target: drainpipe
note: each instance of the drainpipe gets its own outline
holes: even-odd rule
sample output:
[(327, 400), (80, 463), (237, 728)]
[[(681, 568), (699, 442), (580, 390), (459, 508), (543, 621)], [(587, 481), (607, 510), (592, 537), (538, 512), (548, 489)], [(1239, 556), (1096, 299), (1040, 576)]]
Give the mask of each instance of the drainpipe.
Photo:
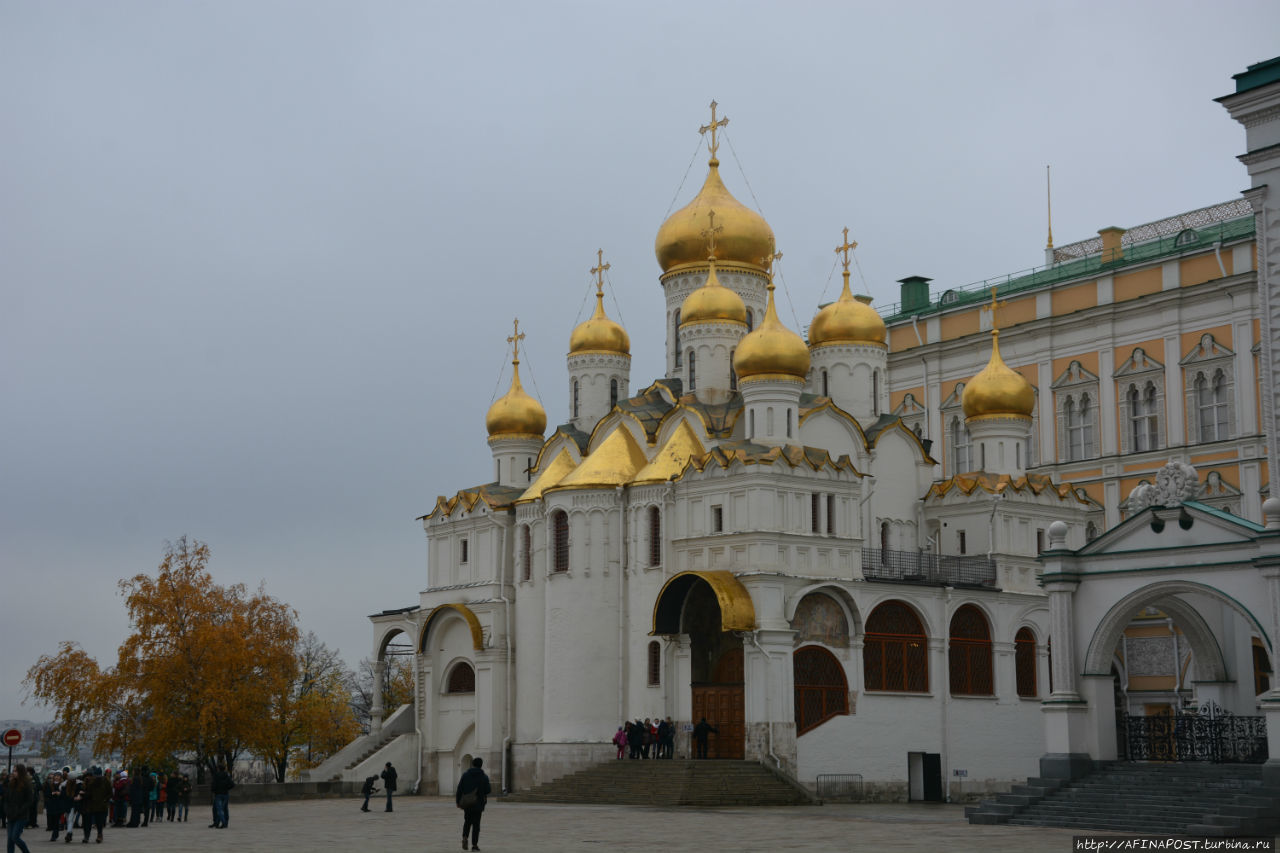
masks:
[[(417, 777), (414, 782), (411, 790), (414, 795), (418, 794), (422, 776), (423, 750), (423, 741), (421, 727), (421, 713), (422, 709), (419, 700), (420, 693), (419, 678), (419, 662), (420, 650), (415, 650), (413, 657), (413, 687), (414, 723), (417, 757)], [(420, 642), (420, 638), (414, 641), (416, 646)]]
[[(766, 724), (768, 739), (768, 754), (774, 763), (775, 768), (781, 769), (781, 764), (779, 759), (774, 750), (772, 728), (772, 719), (767, 719)], [(758, 631), (742, 632), (768, 660), (772, 661), (774, 657), (760, 645), (757, 638)], [(766, 708), (770, 705), (766, 701)], [(766, 716), (772, 716), (768, 712)]]
[(626, 636), (625, 615), (625, 584), (629, 561), (630, 544), (627, 537), (629, 529), (628, 520), (629, 509), (625, 487), (620, 485), (616, 489), (621, 510), (620, 518), (621, 554), (618, 582), (618, 599), (617, 676), (618, 681), (617, 698), (618, 707), (617, 720), (626, 720), (625, 697), (626, 678), (625, 661)]
[[(949, 681), (944, 681), (941, 727), (941, 752), (940, 761), (946, 802), (951, 802), (950, 782), (945, 772), (950, 769), (949, 756), (949, 708), (951, 701), (951, 693)], [(948, 586), (944, 588), (943, 626), (946, 631), (947, 641), (947, 646), (944, 650), (944, 660), (949, 659), (949, 627), (946, 620), (947, 613), (950, 609), (952, 587)], [(926, 655), (928, 651), (926, 646)]]
[(1213, 246), (1218, 266), (1222, 277), (1226, 277), (1227, 275), (1223, 261), (1221, 252), (1222, 244), (1222, 240), (1214, 242)]
[(499, 582), (499, 599), (504, 603), (504, 635), (506, 658), (504, 663), (505, 699), (505, 721), (506, 734), (501, 743), (502, 759), (502, 775), (503, 793), (508, 795), (511, 791), (510, 751), (513, 731), (512, 708), (512, 683), (511, 602), (506, 594), (505, 566), (507, 562), (511, 562), (514, 576), (514, 558), (510, 561), (506, 560), (507, 527), (503, 525), (499, 527), (500, 545), (498, 552), (501, 563)]

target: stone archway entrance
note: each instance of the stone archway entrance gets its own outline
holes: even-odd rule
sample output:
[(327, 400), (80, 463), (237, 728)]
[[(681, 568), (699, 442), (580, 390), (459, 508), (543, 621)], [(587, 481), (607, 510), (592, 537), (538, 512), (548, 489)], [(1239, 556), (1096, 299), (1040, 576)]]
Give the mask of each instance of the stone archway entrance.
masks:
[(754, 610), (748, 593), (729, 572), (686, 572), (671, 578), (660, 593), (655, 609), (654, 633), (687, 636), (689, 652), (689, 687), (691, 695), (691, 722), (695, 723), (703, 717), (719, 731), (709, 737), (708, 752), (709, 758), (744, 759), (746, 739), (744, 649), (740, 632), (754, 629)]

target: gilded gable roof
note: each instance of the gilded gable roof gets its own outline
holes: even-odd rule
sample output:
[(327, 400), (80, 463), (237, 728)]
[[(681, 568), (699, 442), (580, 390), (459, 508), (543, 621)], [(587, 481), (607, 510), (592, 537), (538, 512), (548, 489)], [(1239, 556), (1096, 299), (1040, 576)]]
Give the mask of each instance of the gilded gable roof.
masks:
[(490, 511), (508, 508), (519, 498), (523, 490), (518, 487), (502, 486), (495, 482), (457, 491), (453, 497), (438, 496), (433, 510), (424, 516), (419, 517), (419, 520), (441, 516), (448, 517), (458, 512), (471, 512), (482, 502)]
[(663, 482), (680, 476), (692, 457), (704, 455), (705, 449), (686, 420), (681, 420), (672, 435), (657, 452), (652, 460), (635, 476), (634, 484)]
[(558, 489), (612, 488), (630, 483), (639, 471), (646, 466), (648, 461), (643, 450), (626, 427), (619, 424), (581, 464), (553, 488)]
[(1055, 495), (1062, 501), (1072, 501), (1092, 507), (1098, 507), (1097, 503), (1085, 493), (1068, 483), (1056, 483), (1049, 475), (1030, 473), (1014, 479), (1008, 475), (984, 472), (957, 475), (932, 484), (924, 499), (941, 498), (954, 491), (968, 496), (980, 490), (990, 494), (1005, 492)]
[(575, 462), (563, 446), (554, 459), (540, 470), (537, 478), (518, 498), (519, 502), (535, 500), (543, 495), (546, 490), (560, 483), (575, 467)]

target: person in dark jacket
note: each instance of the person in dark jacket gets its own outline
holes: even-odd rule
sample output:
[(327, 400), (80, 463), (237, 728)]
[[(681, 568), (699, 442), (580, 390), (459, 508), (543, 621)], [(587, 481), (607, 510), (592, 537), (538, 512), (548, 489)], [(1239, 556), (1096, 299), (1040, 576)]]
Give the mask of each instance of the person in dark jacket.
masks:
[(365, 778), (361, 791), (364, 798), (361, 811), (366, 812), (370, 811), (368, 806), (370, 797), (377, 791), (376, 784), (379, 777), (376, 775), (371, 775)]
[[(490, 780), (482, 769), (483, 761), (478, 757), (473, 759), (471, 768), (464, 773), (458, 783), (455, 798), (457, 806), (464, 809), (464, 821), (462, 833), (462, 848), (467, 850), (467, 838), (469, 832), (471, 837), (470, 851), (479, 851), (478, 840), (480, 829), (481, 817), (485, 807), (487, 797), (491, 790)], [(474, 793), (474, 801), (464, 807), (463, 798)]]
[(36, 794), (36, 789), (23, 764), (17, 764), (5, 787), (4, 805), (7, 827), (7, 848), (9, 852), (19, 847), (24, 853), (31, 853), (20, 835), (27, 824)]
[(97, 827), (96, 843), (102, 843), (109, 805), (112, 795), (112, 786), (104, 775), (101, 767), (93, 766), (84, 781), (82, 807), (83, 843), (88, 843), (91, 827)]
[(225, 764), (219, 763), (213, 774), (211, 785), (211, 792), (213, 796), (213, 822), (209, 828), (227, 828), (229, 817), (229, 792), (235, 785), (234, 781), (226, 768)]
[(386, 794), (386, 803), (385, 812), (393, 812), (392, 801), (393, 792), (397, 789), (397, 772), (389, 760), (385, 765), (385, 769), (381, 772), (381, 777), (383, 781)]
[(149, 825), (146, 821), (149, 816), (148, 795), (144, 780), (147, 776), (146, 768), (139, 769), (135, 768), (129, 780), (129, 793), (130, 813), (129, 822), (125, 825), (129, 828), (135, 828)]
[(51, 832), (50, 841), (57, 841), (61, 834), (62, 821), (69, 811), (69, 803), (61, 775), (55, 771), (47, 776), (44, 786), (44, 793), (46, 820), (46, 829)]
[(718, 729), (708, 723), (705, 717), (702, 717), (699, 722), (694, 726), (693, 735), (696, 747), (696, 758), (705, 760), (708, 756), (708, 733), (718, 733)]

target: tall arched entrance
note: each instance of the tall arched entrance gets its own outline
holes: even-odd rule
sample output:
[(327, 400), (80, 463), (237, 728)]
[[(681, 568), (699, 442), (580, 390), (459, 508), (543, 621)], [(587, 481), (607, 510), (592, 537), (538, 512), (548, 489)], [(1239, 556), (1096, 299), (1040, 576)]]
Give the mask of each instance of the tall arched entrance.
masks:
[(684, 572), (671, 578), (660, 593), (655, 605), (653, 633), (675, 636), (688, 643), (691, 722), (696, 723), (703, 717), (719, 731), (709, 737), (708, 751), (709, 758), (742, 759), (745, 754), (745, 682), (743, 641), (740, 632), (754, 630), (754, 609), (749, 594), (731, 573), (723, 571)]

